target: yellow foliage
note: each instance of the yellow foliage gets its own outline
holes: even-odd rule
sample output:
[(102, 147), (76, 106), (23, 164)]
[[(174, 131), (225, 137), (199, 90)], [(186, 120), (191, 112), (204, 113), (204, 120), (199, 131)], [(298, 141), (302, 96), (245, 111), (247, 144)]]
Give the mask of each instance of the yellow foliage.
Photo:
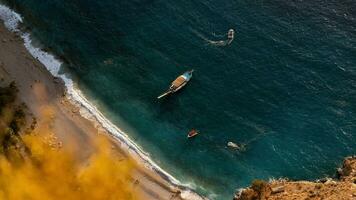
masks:
[(14, 165), (8, 160), (4, 156), (0, 156), (0, 199), (8, 200), (55, 200), (59, 199), (68, 200), (78, 200), (82, 199), (93, 200), (113, 199), (118, 200), (133, 200), (138, 198), (134, 193), (130, 179), (134, 163), (128, 160), (118, 160), (111, 152), (110, 146), (105, 139), (99, 138), (96, 147), (97, 151), (91, 154), (90, 158), (85, 161), (77, 161), (72, 154), (64, 149), (53, 148), (40, 138), (38, 134), (27, 135), (22, 138), (31, 151), (31, 157), (24, 160), (26, 161), (19, 165)]

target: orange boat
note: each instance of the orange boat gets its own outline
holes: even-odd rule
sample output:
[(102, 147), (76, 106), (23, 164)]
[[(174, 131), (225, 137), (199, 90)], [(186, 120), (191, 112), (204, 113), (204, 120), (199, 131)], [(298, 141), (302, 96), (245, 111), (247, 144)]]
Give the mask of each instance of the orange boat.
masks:
[(191, 132), (190, 130), (187, 136), (189, 138), (191, 138), (199, 134), (199, 133), (196, 129), (192, 129)]

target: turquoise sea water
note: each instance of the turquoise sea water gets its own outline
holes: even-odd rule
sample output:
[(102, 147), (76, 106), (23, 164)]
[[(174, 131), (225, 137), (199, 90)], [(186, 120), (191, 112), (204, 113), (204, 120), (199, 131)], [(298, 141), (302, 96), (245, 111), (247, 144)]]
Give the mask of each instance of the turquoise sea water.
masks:
[[(37, 43), (66, 62), (63, 71), (70, 74), (84, 93), (101, 109), (109, 119), (127, 132), (131, 139), (144, 149), (156, 163), (183, 183), (188, 184), (201, 194), (217, 199), (231, 199), (235, 189), (247, 186), (252, 180), (285, 177), (292, 179), (313, 179), (332, 175), (344, 156), (356, 154), (356, 105), (356, 2), (349, 0), (340, 2), (335, 0), (301, 1), (257, 1), (229, 0), (213, 1), (103, 0), (99, 1), (85, 0), (60, 1), (18, 0), (2, 1), (20, 13), (24, 18), (24, 25), (32, 34)], [(169, 85), (174, 78), (185, 71), (195, 68), (193, 79), (183, 90), (170, 97), (160, 100), (156, 99)], [(235, 40), (229, 46), (215, 46), (207, 40), (223, 40), (229, 27), (236, 30)], [(245, 152), (237, 152), (225, 147), (228, 141), (248, 144)], [(192, 140), (186, 139), (186, 134), (192, 128), (200, 129), (201, 134)]]

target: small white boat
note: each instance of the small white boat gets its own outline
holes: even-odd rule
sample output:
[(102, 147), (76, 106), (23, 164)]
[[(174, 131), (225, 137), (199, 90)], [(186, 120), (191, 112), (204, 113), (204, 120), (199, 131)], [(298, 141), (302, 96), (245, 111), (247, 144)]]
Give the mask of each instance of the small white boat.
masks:
[(164, 93), (157, 97), (159, 99), (163, 97), (176, 92), (186, 85), (190, 80), (192, 77), (194, 70), (191, 70), (184, 73), (175, 79), (171, 84), (170, 88)]
[(230, 44), (232, 44), (230, 43), (234, 40), (234, 36), (235, 32), (233, 29), (229, 29), (227, 36), (228, 38), (227, 43)]
[(233, 29), (229, 29), (228, 34), (228, 39), (234, 39), (234, 30)]
[(233, 149), (235, 149), (239, 151), (245, 151), (246, 149), (246, 145), (245, 144), (241, 144), (239, 145), (235, 143), (230, 141), (230, 142), (227, 143), (227, 146)]
[(228, 142), (227, 145), (228, 147), (235, 148), (236, 149), (240, 147), (235, 143), (231, 142), (230, 142)]

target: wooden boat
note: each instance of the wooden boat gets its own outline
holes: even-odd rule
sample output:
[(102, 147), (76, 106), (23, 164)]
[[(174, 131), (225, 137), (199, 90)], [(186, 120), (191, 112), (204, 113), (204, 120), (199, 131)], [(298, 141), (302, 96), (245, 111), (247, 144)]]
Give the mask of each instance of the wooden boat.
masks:
[(190, 130), (187, 136), (189, 138), (191, 138), (199, 134), (199, 133), (196, 129), (192, 129), (191, 132)]
[(159, 99), (163, 97), (176, 92), (186, 85), (190, 80), (192, 77), (194, 70), (191, 70), (184, 73), (175, 79), (171, 84), (171, 85), (168, 90), (164, 93), (157, 97)]

